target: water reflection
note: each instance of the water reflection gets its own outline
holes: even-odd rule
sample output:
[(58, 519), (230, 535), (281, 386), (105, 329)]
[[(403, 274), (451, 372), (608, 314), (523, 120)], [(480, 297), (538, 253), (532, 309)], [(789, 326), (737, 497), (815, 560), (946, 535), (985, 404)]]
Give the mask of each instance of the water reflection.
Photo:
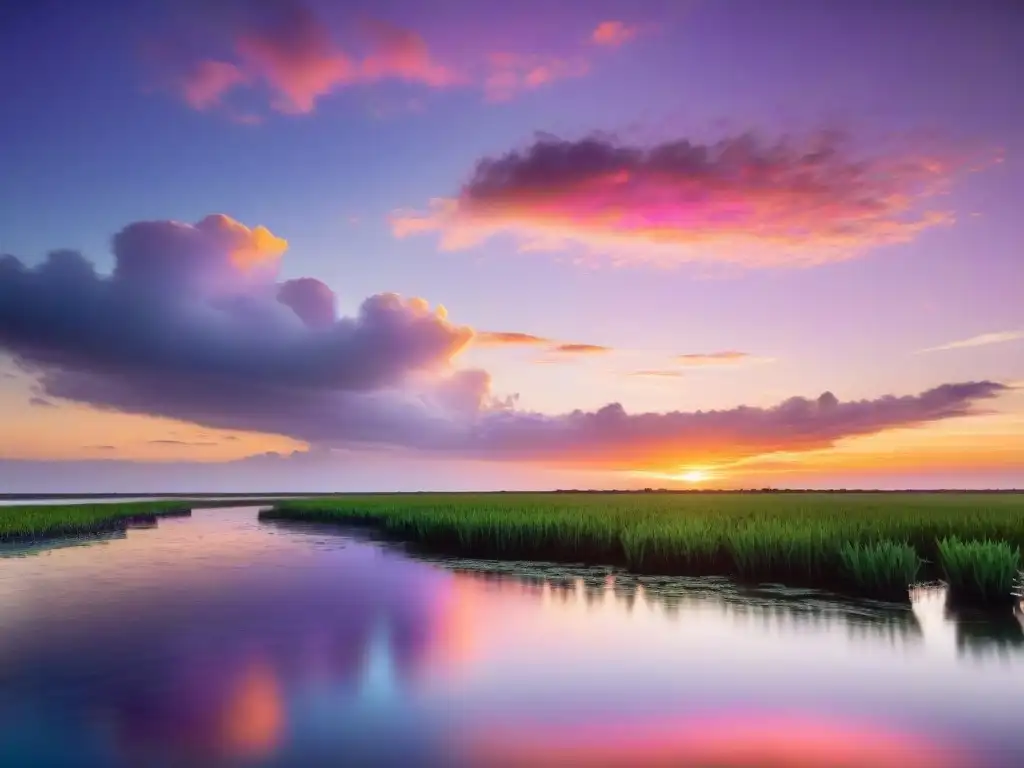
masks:
[(603, 766), (680, 766), (728, 768), (750, 768), (754, 766), (783, 766), (793, 768), (966, 768), (973, 765), (967, 756), (953, 749), (876, 726), (861, 726), (833, 721), (825, 717), (803, 718), (733, 716), (702, 719), (603, 722), (574, 729), (556, 728), (535, 722), (530, 740), (524, 740), (520, 733), (497, 730), (467, 736), (463, 748), (474, 764), (491, 766)]
[[(7, 558), (35, 556), (52, 550), (73, 547), (88, 546), (126, 538), (126, 530), (113, 530), (96, 533), (35, 541), (0, 542), (0, 560)], [(144, 527), (140, 525), (125, 526), (127, 527)]]
[(366, 765), (751, 765), (869, 765), (1008, 766), (1024, 745), (1018, 719), (1024, 696), (1012, 676), (1023, 671), (1019, 616), (996, 622), (949, 612), (934, 592), (915, 594), (912, 607), (839, 600), (812, 591), (738, 587), (723, 579), (668, 579), (629, 576), (606, 569), (460, 560), (425, 562), (325, 527), (258, 525), (253, 509), (197, 511), (192, 519), (162, 521), (157, 529), (130, 531), (99, 545), (58, 548), (0, 562), (0, 765), (99, 765), (337, 764)]

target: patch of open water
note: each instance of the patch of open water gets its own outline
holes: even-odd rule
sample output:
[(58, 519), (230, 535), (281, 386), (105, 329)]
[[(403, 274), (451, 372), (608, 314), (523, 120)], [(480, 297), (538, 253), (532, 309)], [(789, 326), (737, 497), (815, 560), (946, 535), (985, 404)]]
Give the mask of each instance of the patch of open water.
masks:
[(562, 765), (758, 765), (975, 767), (1024, 765), (1024, 631), (1020, 612), (997, 617), (951, 614), (940, 591), (915, 593), (912, 607), (840, 599), (815, 591), (739, 587), (727, 580), (632, 577), (597, 568), (417, 558), (356, 533), (324, 526), (258, 522), (255, 507), (196, 510), (191, 518), (161, 520), (157, 527), (43, 544), (0, 547), (0, 766), (292, 765), (515, 766)]

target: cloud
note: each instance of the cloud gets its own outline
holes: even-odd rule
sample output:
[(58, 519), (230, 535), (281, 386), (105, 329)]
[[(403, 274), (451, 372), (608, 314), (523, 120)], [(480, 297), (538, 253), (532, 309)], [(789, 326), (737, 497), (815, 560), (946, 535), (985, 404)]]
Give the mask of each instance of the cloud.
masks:
[(878, 432), (899, 426), (912, 426), (971, 413), (976, 402), (998, 396), (1006, 387), (989, 381), (937, 386), (918, 395), (843, 402), (827, 392), (814, 400), (795, 396), (771, 408), (736, 407), (728, 410), (629, 414), (621, 405), (613, 403), (593, 412), (576, 411), (556, 417), (510, 410), (489, 414), (480, 421), (468, 441), (476, 455), (535, 461), (558, 461), (613, 468), (672, 468), (695, 462), (731, 460), (783, 450), (800, 451), (828, 447), (839, 439)]
[(704, 367), (737, 365), (747, 363), (757, 359), (745, 352), (727, 350), (703, 354), (695, 353), (678, 355), (675, 359), (679, 364), (689, 367)]
[(559, 80), (581, 77), (589, 73), (589, 62), (580, 57), (568, 58), (546, 55), (499, 52), (491, 55), (488, 60), (487, 73), (483, 83), (485, 97), (488, 101), (497, 102), (508, 101), (522, 92), (536, 89)]
[(552, 344), (551, 339), (521, 332), (508, 332), (480, 331), (473, 336), (473, 344), (486, 346), (526, 345), (531, 346)]
[(918, 353), (923, 353), (985, 346), (1024, 339), (1024, 330), (1007, 331), (987, 333), (937, 346), (919, 350)]
[[(303, 0), (257, 0), (247, 3), (229, 3), (203, 14), (204, 39), (220, 37), (233, 56), (195, 57), (196, 44), (159, 45), (160, 67), (176, 70), (169, 83), (189, 106), (201, 111), (220, 106), (229, 94), (241, 88), (262, 85), (270, 91), (274, 110), (297, 115), (314, 111), (319, 99), (340, 89), (395, 79), (435, 89), (466, 85), (481, 89), (488, 101), (505, 101), (524, 91), (534, 90), (558, 80), (582, 76), (589, 71), (589, 63), (582, 57), (520, 52), (498, 52), (459, 70), (439, 60), (420, 33), (380, 19), (363, 17), (351, 23), (350, 45), (343, 48), (336, 43), (327, 24)], [(258, 115), (229, 112), (235, 120), (258, 123)], [(402, 111), (419, 110), (423, 107), (417, 99), (405, 99)]]
[(363, 31), (375, 50), (360, 63), (360, 76), (362, 80), (372, 81), (387, 78), (397, 78), (434, 87), (446, 87), (464, 82), (464, 77), (450, 68), (439, 63), (434, 59), (422, 37), (414, 32), (379, 20), (367, 19), (363, 23)]
[(190, 441), (175, 439), (156, 439), (147, 441), (149, 444), (154, 445), (180, 446), (201, 447), (209, 447), (219, 445), (214, 441)]
[[(462, 75), (437, 61), (420, 34), (378, 19), (363, 19), (357, 26), (357, 36), (365, 55), (359, 56), (338, 46), (329, 28), (303, 0), (260, 0), (244, 4), (227, 4), (213, 12), (206, 10), (205, 24), (207, 36), (222, 37), (234, 53), (233, 60), (202, 58), (195, 62), (180, 51), (174, 66), (185, 71), (171, 80), (185, 102), (200, 111), (220, 105), (225, 96), (238, 88), (262, 84), (272, 93), (272, 108), (283, 113), (298, 114), (313, 112), (319, 99), (341, 88), (389, 79), (403, 80), (437, 88), (466, 82)], [(259, 120), (254, 115), (234, 115), (245, 121)]]
[(29, 405), (33, 407), (46, 408), (53, 408), (58, 407), (53, 402), (43, 397), (34, 396), (29, 399)]
[(131, 383), (138, 390), (168, 388), (183, 396), (221, 387), (247, 389), (253, 395), (276, 387), (357, 391), (397, 385), (415, 373), (441, 369), (470, 341), (472, 329), (453, 325), (421, 299), (405, 299), (390, 293), (366, 298), (355, 318), (335, 318), (331, 290), (311, 279), (277, 283), (278, 261), (287, 244), (262, 227), (251, 229), (221, 214), (190, 225), (169, 221), (137, 222), (123, 229), (113, 240), (115, 267), (110, 277), (99, 276), (85, 259), (73, 251), (52, 252), (43, 264), (30, 269), (10, 255), (0, 260), (0, 344), (24, 363), (41, 367), (72, 392), (74, 381)]
[[(501, 346), (545, 346), (548, 352), (562, 354), (593, 354), (611, 352), (613, 348), (592, 344), (568, 342), (561, 342), (548, 338), (520, 332), (494, 332), (484, 331), (474, 333), (473, 343), (480, 346), (496, 347)], [(545, 362), (553, 362), (552, 359)]]
[[(37, 377), (40, 394), (106, 409), (178, 419), (208, 428), (284, 435), (321, 447), (427, 454), (433, 456), (631, 469), (671, 468), (688, 463), (733, 460), (777, 452), (820, 449), (844, 438), (967, 415), (1007, 387), (986, 381), (944, 385), (916, 395), (841, 403), (829, 392), (816, 399), (793, 397), (772, 408), (739, 407), (715, 411), (632, 413), (616, 402), (599, 409), (551, 415), (521, 409), (515, 396), (496, 397), (487, 371), (454, 368), (455, 357), (473, 340), (473, 329), (452, 323), (443, 309), (432, 310), (427, 301), (380, 293), (365, 300), (354, 317), (335, 317), (332, 292), (311, 278), (281, 283), (276, 277), (285, 242), (265, 229), (247, 227), (225, 216), (210, 216), (194, 225), (168, 221), (136, 222), (113, 238), (113, 274), (102, 276), (78, 253), (59, 250), (31, 269), (13, 256), (0, 257), (0, 348)], [(596, 350), (598, 345), (562, 345)]]
[(603, 21), (593, 31), (591, 37), (592, 42), (598, 45), (610, 47), (618, 47), (635, 38), (639, 31), (639, 26), (629, 25), (620, 21)]
[(283, 282), (277, 292), (277, 300), (292, 309), (308, 328), (330, 328), (336, 320), (335, 293), (322, 282), (313, 278), (300, 278)]
[(312, 112), (318, 98), (328, 93), (337, 86), (355, 80), (358, 74), (356, 63), (334, 45), (329, 32), (308, 6), (297, 0), (277, 0), (260, 4), (265, 16), (239, 34), (235, 41), (235, 49), (246, 71), (263, 79), (276, 95), (273, 106), (280, 111), (297, 113)]
[(803, 266), (844, 259), (875, 246), (910, 241), (924, 231), (953, 220), (950, 213), (926, 204), (947, 187), (957, 162), (909, 150), (870, 153), (856, 148), (850, 139), (832, 131), (807, 137), (770, 140), (747, 133), (707, 144), (680, 138), (649, 146), (634, 146), (600, 135), (573, 141), (542, 134), (524, 149), (479, 160), (457, 197), (435, 199), (427, 212), (399, 211), (392, 216), (393, 233), (399, 237), (436, 232), (443, 250), (467, 249), (497, 235), (512, 235), (526, 250), (579, 248), (626, 263), (645, 261), (667, 264), (707, 260), (757, 267)]
[(681, 378), (685, 375), (682, 372), (668, 369), (648, 369), (633, 371), (627, 374), (628, 376), (646, 378)]
[(575, 343), (563, 343), (555, 346), (551, 351), (566, 354), (604, 354), (613, 350), (609, 347), (593, 344)]
[(231, 89), (250, 81), (250, 76), (234, 63), (214, 60), (204, 60), (197, 63), (184, 74), (179, 84), (183, 98), (188, 105), (198, 110), (204, 110), (220, 104), (222, 97)]

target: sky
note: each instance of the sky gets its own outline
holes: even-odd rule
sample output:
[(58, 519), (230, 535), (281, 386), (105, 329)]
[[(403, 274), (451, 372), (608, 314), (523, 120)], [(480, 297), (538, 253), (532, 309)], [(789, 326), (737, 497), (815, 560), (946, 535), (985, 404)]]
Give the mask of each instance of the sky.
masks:
[(77, 4), (40, 0), (0, 7), (0, 425), (0, 492), (547, 489), (552, 488), (1000, 488), (1024, 486), (1024, 102), (1016, 79), (1024, 67), (1024, 8), (1017, 2), (647, 0), (326, 2), (315, 0), (100, 0)]

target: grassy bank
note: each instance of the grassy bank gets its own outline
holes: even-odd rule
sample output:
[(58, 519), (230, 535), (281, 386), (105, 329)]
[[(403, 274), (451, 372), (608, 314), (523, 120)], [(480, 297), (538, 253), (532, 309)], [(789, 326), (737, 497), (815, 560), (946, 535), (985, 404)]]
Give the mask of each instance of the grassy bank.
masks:
[(974, 603), (1010, 602), (1007, 573), (1015, 575), (1024, 538), (1024, 494), (735, 494), (700, 495), (638, 494), (429, 494), (352, 496), (282, 502), (260, 515), (267, 519), (315, 520), (374, 526), (382, 535), (436, 551), (475, 557), (547, 560), (617, 565), (639, 573), (691, 575), (728, 574), (745, 579), (829, 587), (869, 596), (905, 599), (908, 583), (935, 578), (946, 578), (955, 597)]
[(189, 515), (193, 504), (179, 500), (168, 501), (92, 504), (27, 505), (0, 507), (0, 542), (34, 540), (59, 536), (76, 535), (122, 529), (131, 523), (154, 521), (158, 516)]

